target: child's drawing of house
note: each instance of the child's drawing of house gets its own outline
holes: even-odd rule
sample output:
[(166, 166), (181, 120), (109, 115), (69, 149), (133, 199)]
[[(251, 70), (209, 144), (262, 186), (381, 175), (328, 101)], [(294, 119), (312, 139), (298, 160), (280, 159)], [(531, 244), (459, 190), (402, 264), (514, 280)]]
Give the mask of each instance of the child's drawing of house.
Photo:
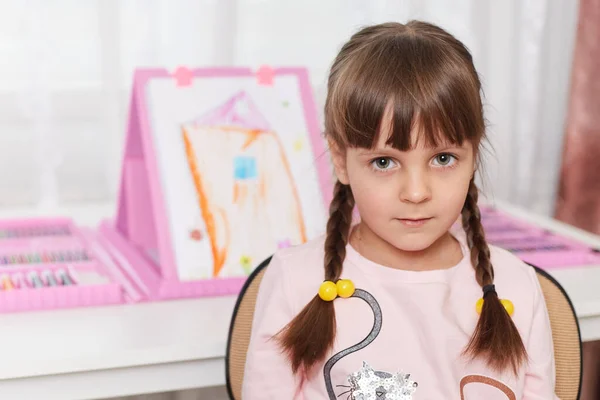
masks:
[(212, 265), (212, 277), (247, 275), (264, 259), (275, 252), (278, 247), (303, 243), (306, 239), (305, 225), (297, 190), (285, 152), (276, 132), (272, 130), (246, 93), (242, 91), (217, 108), (195, 120), (182, 126), (182, 132), (189, 167), (197, 195), (198, 204), (204, 225), (203, 240), (209, 240), (212, 260), (197, 260), (204, 265)]

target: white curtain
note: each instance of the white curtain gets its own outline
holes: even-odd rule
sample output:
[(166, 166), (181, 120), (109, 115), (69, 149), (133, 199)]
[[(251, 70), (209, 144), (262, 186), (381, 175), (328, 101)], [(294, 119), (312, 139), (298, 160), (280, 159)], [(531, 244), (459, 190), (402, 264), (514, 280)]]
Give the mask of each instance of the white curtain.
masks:
[(485, 191), (492, 197), (517, 203), (544, 214), (552, 213), (557, 182), (577, 8), (576, 1), (522, 0), (301, 0), (0, 0), (0, 148), (4, 152), (0, 159), (0, 207), (31, 206), (50, 210), (65, 204), (115, 201), (132, 70), (139, 65), (173, 68), (180, 65), (299, 65), (308, 66), (319, 106), (323, 104), (327, 71), (339, 46), (361, 25), (391, 20), (425, 19), (440, 24), (465, 42), (473, 54), (484, 84), (492, 152), (487, 162)]

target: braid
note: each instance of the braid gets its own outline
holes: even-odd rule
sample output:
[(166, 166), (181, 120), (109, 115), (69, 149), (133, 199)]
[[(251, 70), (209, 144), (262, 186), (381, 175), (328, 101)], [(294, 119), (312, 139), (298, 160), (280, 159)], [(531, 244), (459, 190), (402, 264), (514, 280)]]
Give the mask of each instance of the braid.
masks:
[(485, 235), (481, 221), (480, 211), (478, 205), (478, 190), (472, 178), (470, 183), (468, 192), (462, 214), (462, 225), (467, 235), (467, 243), (471, 253), (471, 262), (475, 269), (477, 281), (482, 287), (493, 283), (494, 277), (493, 268), (491, 264), (490, 251), (485, 239)]
[(488, 292), (486, 286), (494, 284), (494, 272), (491, 260), (489, 247), (485, 239), (478, 202), (478, 190), (472, 178), (462, 213), (462, 221), (471, 255), (471, 261), (474, 268), (477, 282), (486, 290), (484, 295), (485, 299), (476, 328), (465, 350), (465, 354), (472, 357), (483, 356), (491, 367), (497, 370), (504, 370), (510, 367), (515, 374), (526, 358), (526, 350), (520, 335), (510, 316), (505, 309), (494, 289)]
[[(314, 365), (325, 358), (327, 353), (333, 345), (336, 333), (335, 309), (332, 301), (323, 301), (317, 294), (305, 307), (276, 337), (291, 363), (293, 373), (300, 371), (305, 373), (311, 370)], [(325, 280), (337, 281), (341, 276), (352, 219), (352, 213), (354, 206), (354, 199), (350, 187), (338, 181), (335, 185), (333, 198), (330, 204), (326, 238), (324, 248)]]
[(354, 207), (354, 198), (349, 186), (345, 185), (338, 181), (335, 185), (334, 190), (334, 196), (330, 205), (329, 210), (330, 216), (327, 225), (327, 234), (325, 242), (325, 256), (324, 260), (325, 268), (325, 279), (336, 282), (339, 278), (342, 271), (342, 266), (346, 253), (346, 247), (352, 221), (352, 211)]

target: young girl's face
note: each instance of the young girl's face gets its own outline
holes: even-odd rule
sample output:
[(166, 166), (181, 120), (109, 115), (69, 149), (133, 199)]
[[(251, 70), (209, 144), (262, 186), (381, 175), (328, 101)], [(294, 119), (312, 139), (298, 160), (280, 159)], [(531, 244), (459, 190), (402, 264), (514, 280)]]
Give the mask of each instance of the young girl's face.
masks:
[(420, 251), (426, 249), (446, 233), (459, 216), (463, 207), (475, 166), (474, 150), (472, 144), (465, 140), (462, 146), (449, 144), (438, 146), (434, 148), (426, 146), (424, 140), (418, 141), (418, 131), (413, 130), (412, 147), (407, 151), (400, 151), (385, 144), (388, 135), (381, 132), (377, 145), (373, 149), (349, 148), (342, 153), (334, 154), (334, 162), (338, 178), (342, 183), (350, 185), (363, 223), (379, 237), (400, 250), (409, 251)]

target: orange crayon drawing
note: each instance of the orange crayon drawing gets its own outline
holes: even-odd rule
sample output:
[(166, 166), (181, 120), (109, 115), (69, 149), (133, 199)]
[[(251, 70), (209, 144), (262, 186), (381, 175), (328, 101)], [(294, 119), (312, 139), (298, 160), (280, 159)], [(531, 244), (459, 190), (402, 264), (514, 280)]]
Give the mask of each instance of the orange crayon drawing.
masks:
[[(265, 128), (247, 127), (242, 124), (207, 123), (196, 121), (182, 126), (182, 134), (188, 164), (195, 190), (199, 209), (205, 226), (204, 239), (209, 241), (213, 260), (212, 277), (246, 275), (251, 271), (248, 259), (258, 263), (273, 253), (283, 243), (300, 244), (308, 240), (298, 191), (284, 148), (276, 132)], [(235, 101), (249, 101), (243, 95)], [(226, 110), (231, 114), (233, 104)]]

